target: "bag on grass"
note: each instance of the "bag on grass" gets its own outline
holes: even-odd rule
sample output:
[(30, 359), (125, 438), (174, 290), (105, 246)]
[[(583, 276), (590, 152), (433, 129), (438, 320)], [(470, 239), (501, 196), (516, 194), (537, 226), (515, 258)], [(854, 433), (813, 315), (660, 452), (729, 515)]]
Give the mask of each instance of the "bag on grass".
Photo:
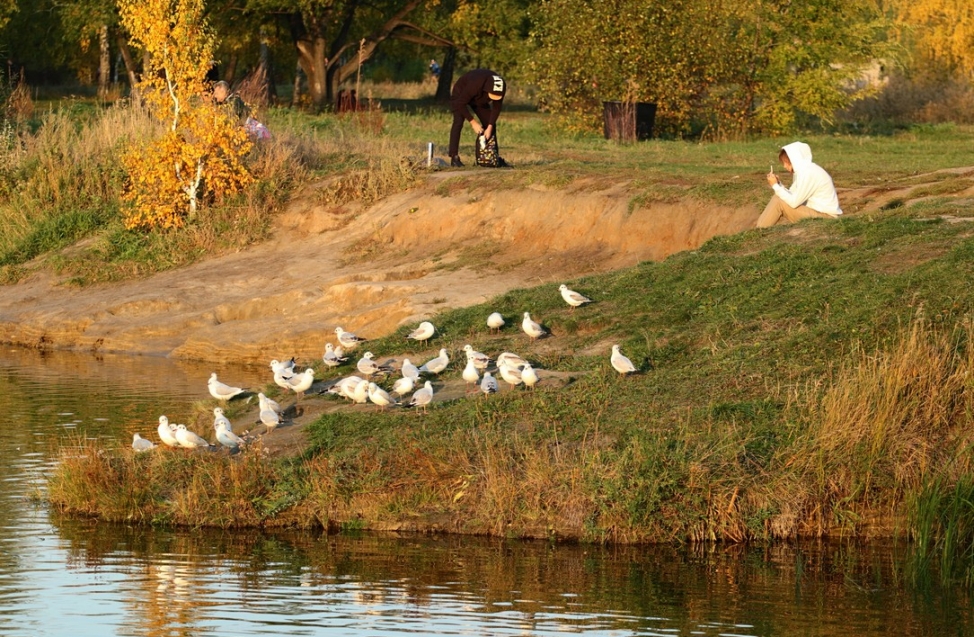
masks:
[(477, 136), (475, 144), (475, 161), (478, 166), (485, 167), (499, 167), (500, 163), (500, 159), (496, 132), (489, 140), (485, 140), (482, 134)]

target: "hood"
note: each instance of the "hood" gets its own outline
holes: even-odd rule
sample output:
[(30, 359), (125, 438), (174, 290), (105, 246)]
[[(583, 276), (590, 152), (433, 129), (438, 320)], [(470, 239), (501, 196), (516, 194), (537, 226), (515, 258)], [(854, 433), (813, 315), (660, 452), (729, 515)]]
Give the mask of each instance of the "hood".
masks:
[(793, 142), (782, 147), (787, 154), (793, 168), (796, 172), (802, 168), (812, 164), (812, 153), (809, 145), (803, 142)]

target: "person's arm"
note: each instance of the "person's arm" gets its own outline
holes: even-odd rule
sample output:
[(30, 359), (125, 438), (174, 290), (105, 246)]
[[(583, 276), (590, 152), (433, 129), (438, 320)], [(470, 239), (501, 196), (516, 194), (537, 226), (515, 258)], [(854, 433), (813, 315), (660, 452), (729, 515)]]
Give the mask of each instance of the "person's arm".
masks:
[(774, 191), (782, 201), (793, 208), (796, 208), (806, 203), (812, 194), (812, 184), (807, 179), (803, 179), (801, 175), (795, 175), (790, 188), (786, 188), (779, 182), (772, 186)]

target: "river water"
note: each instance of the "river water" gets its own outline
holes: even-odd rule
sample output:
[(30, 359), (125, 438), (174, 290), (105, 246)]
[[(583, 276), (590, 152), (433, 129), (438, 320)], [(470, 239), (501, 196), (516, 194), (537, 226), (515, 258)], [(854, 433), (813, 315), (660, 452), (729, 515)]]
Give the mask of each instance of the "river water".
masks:
[(970, 595), (963, 589), (911, 585), (905, 573), (905, 547), (892, 544), (815, 543), (737, 546), (593, 547), (479, 538), (156, 529), (60, 518), (37, 500), (59, 445), (85, 437), (130, 439), (134, 431), (152, 439), (160, 413), (177, 422), (189, 416), (194, 401), (208, 400), (206, 381), (213, 370), (233, 385), (258, 386), (270, 378), (265, 369), (214, 369), (209, 365), (140, 357), (35, 352), (6, 348), (0, 351), (0, 635), (102, 636), (401, 635), (596, 635), (807, 636), (974, 635)]

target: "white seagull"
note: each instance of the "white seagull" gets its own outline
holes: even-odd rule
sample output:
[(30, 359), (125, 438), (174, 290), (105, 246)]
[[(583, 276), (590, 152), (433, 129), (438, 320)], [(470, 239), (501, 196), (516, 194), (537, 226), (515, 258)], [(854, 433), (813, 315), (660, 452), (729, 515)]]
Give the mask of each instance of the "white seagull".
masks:
[(176, 439), (182, 447), (194, 449), (197, 448), (210, 448), (210, 443), (195, 433), (187, 429), (185, 425), (181, 424), (176, 427), (175, 435)]
[(288, 376), (287, 372), (293, 372), (295, 365), (295, 360), (293, 356), (289, 361), (280, 362), (276, 359), (270, 360), (270, 367), (274, 373), (281, 373)]
[(380, 408), (383, 409), (391, 405), (395, 405), (396, 401), (383, 389), (373, 382), (369, 382), (367, 391), (369, 400)]
[(384, 373), (391, 371), (389, 367), (385, 365), (381, 365), (373, 360), (374, 356), (373, 352), (365, 352), (362, 358), (357, 363), (357, 370), (367, 377), (377, 374)]
[(244, 440), (228, 429), (224, 423), (220, 422), (215, 427), (217, 440), (221, 445), (230, 449), (237, 449), (244, 444)]
[(351, 396), (352, 401), (358, 404), (364, 404), (368, 402), (369, 398), (368, 394), (370, 382), (363, 380), (357, 384), (352, 391)]
[(150, 440), (142, 438), (137, 432), (133, 436), (132, 448), (137, 452), (142, 452), (150, 450), (156, 446)]
[(419, 372), (438, 374), (445, 370), (450, 361), (446, 349), (441, 348), (438, 356), (428, 361), (418, 368)]
[(391, 390), (391, 392), (402, 398), (406, 394), (414, 390), (415, 384), (415, 379), (411, 377), (405, 376), (397, 380), (396, 380)]
[(560, 284), (559, 289), (562, 297), (565, 301), (573, 310), (578, 307), (584, 304), (593, 302), (591, 299), (579, 293), (568, 288), (566, 284)]
[(418, 327), (409, 333), (406, 338), (426, 343), (435, 333), (435, 328), (432, 323), (428, 321), (421, 322)]
[(524, 312), (522, 323), (522, 329), (530, 338), (535, 339), (542, 337), (547, 333), (541, 325), (531, 319), (529, 312)]
[(342, 327), (336, 327), (335, 331), (339, 345), (350, 350), (357, 346), (358, 344), (367, 340), (349, 332), (344, 331)]
[(498, 366), (505, 365), (509, 367), (518, 368), (528, 365), (528, 361), (520, 356), (510, 352), (504, 352), (497, 357), (497, 362)]
[(498, 392), (499, 387), (497, 381), (490, 372), (485, 372), (482, 380), (480, 384), (480, 390), (486, 395)]
[(420, 375), (419, 368), (412, 363), (409, 358), (404, 358), (400, 371), (403, 377), (411, 378), (414, 381), (418, 380)]
[(280, 423), (280, 417), (279, 413), (266, 404), (262, 404), (260, 409), (259, 416), (260, 422), (265, 425), (266, 429), (265, 433), (268, 434), (272, 432)]
[(352, 399), (352, 395), (355, 387), (365, 379), (353, 375), (342, 379), (333, 384), (329, 389), (328, 393), (334, 394), (348, 399)]
[(462, 378), (467, 384), (467, 392), (469, 392), (471, 385), (475, 385), (479, 382), (480, 377), (473, 358), (468, 358), (467, 363), (462, 373)]
[(244, 389), (237, 387), (232, 387), (221, 382), (217, 379), (217, 375), (214, 371), (211, 375), (208, 381), (208, 387), (210, 395), (216, 399), (224, 402), (244, 392)]
[(423, 407), (425, 413), (428, 405), (431, 401), (433, 397), (433, 389), (430, 381), (426, 381), (423, 388), (421, 388), (414, 393), (409, 404), (410, 407)]
[(536, 372), (532, 366), (528, 364), (521, 369), (521, 378), (526, 387), (533, 388), (539, 382), (539, 378)]
[(304, 373), (295, 375), (288, 379), (289, 388), (294, 391), (298, 400), (302, 397), (304, 392), (308, 390), (312, 385), (314, 381), (314, 370), (311, 368), (307, 368)]
[(262, 393), (258, 393), (258, 398), (261, 411), (266, 408), (274, 411), (280, 414), (282, 411), (280, 404)]
[(232, 431), (232, 425), (228, 418), (224, 414), (223, 408), (218, 407), (213, 409), (214, 417), (214, 428), (222, 424), (229, 430)]
[(175, 436), (175, 425), (171, 425), (165, 415), (159, 416), (159, 423), (157, 431), (161, 441), (169, 447), (178, 447), (181, 446)]
[(325, 347), (325, 351), (322, 359), (324, 364), (329, 367), (336, 367), (347, 360), (347, 358), (338, 355), (334, 347), (331, 343), (326, 343)]
[(484, 353), (474, 350), (471, 345), (467, 344), (463, 349), (469, 362), (471, 359), (478, 370), (483, 370), (487, 368), (490, 362), (489, 357)]
[(619, 345), (613, 345), (610, 360), (612, 367), (623, 376), (637, 371), (631, 360), (621, 353)]
[(274, 373), (274, 381), (277, 386), (285, 390), (290, 390), (290, 385), (289, 380), (294, 377), (293, 370), (286, 372), (282, 371)]
[(509, 384), (510, 384), (512, 389), (517, 385), (523, 382), (522, 374), (518, 369), (502, 364), (497, 368), (502, 379)]
[(493, 312), (488, 316), (487, 320), (487, 324), (488, 328), (492, 331), (498, 331), (505, 325), (505, 321), (502, 315), (498, 312)]

